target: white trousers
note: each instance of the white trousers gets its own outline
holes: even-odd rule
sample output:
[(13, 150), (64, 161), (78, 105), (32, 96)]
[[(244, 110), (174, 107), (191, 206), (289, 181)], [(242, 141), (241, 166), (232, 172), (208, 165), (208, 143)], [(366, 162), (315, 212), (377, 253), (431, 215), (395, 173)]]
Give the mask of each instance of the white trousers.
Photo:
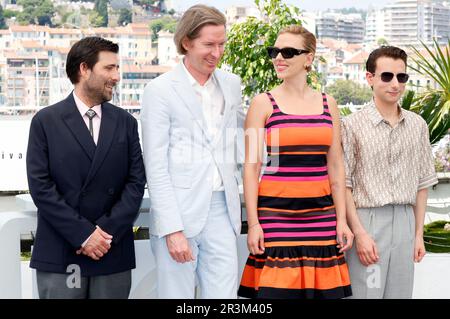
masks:
[(157, 290), (158, 298), (167, 299), (193, 299), (195, 295), (195, 288), (198, 282), (200, 290), (200, 299), (237, 299), (238, 269), (237, 240), (228, 215), (224, 192), (214, 192), (209, 210), (208, 218), (204, 228), (199, 234), (192, 238), (188, 238), (195, 260), (187, 263), (177, 263), (169, 254), (165, 238), (151, 237), (152, 250), (156, 260), (157, 278)]

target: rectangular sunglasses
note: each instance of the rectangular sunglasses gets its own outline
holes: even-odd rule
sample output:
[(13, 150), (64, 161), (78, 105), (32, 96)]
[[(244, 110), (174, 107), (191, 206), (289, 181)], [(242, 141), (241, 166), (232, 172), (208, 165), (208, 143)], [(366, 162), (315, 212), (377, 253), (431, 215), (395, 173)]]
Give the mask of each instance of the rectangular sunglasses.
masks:
[[(381, 74), (380, 72), (380, 77), (383, 82), (389, 82), (393, 79), (394, 75), (394, 73), (390, 72), (382, 72)], [(407, 82), (409, 78), (409, 75), (406, 73), (397, 73), (396, 76), (398, 82), (403, 84)], [(375, 75), (375, 73), (372, 74)]]
[(309, 53), (309, 51), (308, 50), (292, 48), (292, 47), (279, 48), (275, 47), (267, 47), (267, 52), (269, 56), (273, 59), (277, 57), (280, 52), (283, 58), (288, 59), (292, 58), (297, 55), (300, 55), (304, 53)]

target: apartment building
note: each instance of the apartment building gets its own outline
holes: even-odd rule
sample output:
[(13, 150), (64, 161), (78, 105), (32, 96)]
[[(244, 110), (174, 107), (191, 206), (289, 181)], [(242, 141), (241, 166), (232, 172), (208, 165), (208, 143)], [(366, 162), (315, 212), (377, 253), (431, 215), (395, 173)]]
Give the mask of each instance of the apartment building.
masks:
[(350, 43), (362, 43), (364, 40), (365, 24), (360, 14), (343, 14), (331, 12), (319, 12), (315, 18), (315, 32), (318, 39), (331, 38), (339, 40), (344, 40)]
[(404, 47), (411, 45), (420, 45), (421, 41), (427, 44), (431, 44), (435, 38), (439, 43), (445, 44), (450, 37), (450, 2), (444, 1), (422, 0), (397, 0), (378, 10), (369, 12), (366, 23), (366, 41), (373, 44), (381, 38), (385, 38), (389, 44)]
[(32, 53), (8, 51), (3, 53), (6, 60), (7, 73), (3, 83), (6, 93), (6, 101), (8, 106), (31, 107), (37, 107), (49, 105), (49, 60), (47, 52), (36, 52)]

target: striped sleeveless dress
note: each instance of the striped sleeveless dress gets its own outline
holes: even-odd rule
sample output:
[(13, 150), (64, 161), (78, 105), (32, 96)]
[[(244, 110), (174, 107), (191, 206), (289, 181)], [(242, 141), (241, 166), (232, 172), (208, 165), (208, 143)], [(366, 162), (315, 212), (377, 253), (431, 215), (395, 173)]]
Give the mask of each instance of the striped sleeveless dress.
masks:
[(332, 121), (325, 94), (323, 94), (323, 113), (319, 115), (294, 115), (283, 113), (279, 108), (272, 95), (266, 92), (273, 105), (273, 113), (265, 123), (268, 160), (266, 168), (259, 184), (258, 201), (258, 218), (264, 232), (265, 252), (259, 256), (250, 254), (244, 269), (238, 293), (241, 297), (253, 298), (308, 299), (312, 298), (325, 299), (335, 299), (352, 295), (348, 270), (343, 254), (338, 251), (336, 237), (336, 217), (327, 170), (327, 152), (332, 142)]

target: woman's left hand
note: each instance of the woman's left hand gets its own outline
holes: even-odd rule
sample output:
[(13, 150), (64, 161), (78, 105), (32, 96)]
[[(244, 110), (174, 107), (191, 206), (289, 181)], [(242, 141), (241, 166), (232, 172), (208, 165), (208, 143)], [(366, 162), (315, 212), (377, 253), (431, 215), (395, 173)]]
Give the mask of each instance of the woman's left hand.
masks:
[(351, 249), (353, 244), (354, 236), (352, 232), (348, 226), (346, 222), (338, 222), (336, 227), (337, 235), (338, 246), (336, 246), (340, 249), (339, 252), (341, 253), (347, 251)]

